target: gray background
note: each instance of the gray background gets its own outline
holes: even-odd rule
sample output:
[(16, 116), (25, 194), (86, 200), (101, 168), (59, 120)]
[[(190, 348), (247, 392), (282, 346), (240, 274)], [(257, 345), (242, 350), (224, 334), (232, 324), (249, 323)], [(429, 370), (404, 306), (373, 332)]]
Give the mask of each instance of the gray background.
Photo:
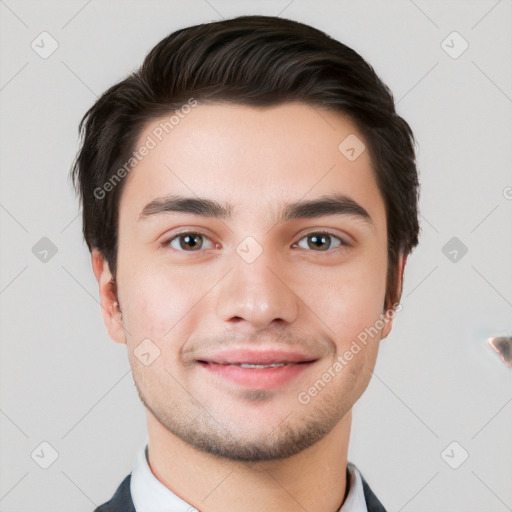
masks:
[[(109, 499), (134, 462), (135, 452), (146, 443), (145, 417), (132, 380), (124, 347), (109, 340), (102, 322), (96, 286), (86, 245), (82, 242), (78, 204), (67, 175), (78, 146), (77, 123), (99, 94), (140, 65), (146, 53), (167, 34), (184, 26), (244, 14), (280, 15), (312, 24), (351, 46), (369, 61), (395, 94), (399, 113), (409, 121), (419, 142), (418, 159), (422, 184), (420, 245), (409, 258), (401, 311), (390, 336), (383, 342), (374, 376), (364, 397), (355, 405), (349, 460), (355, 462), (389, 511), (512, 511), (512, 372), (486, 343), (489, 336), (512, 334), (512, 52), (512, 0), (450, 1), (205, 1), (28, 1), (0, 0), (1, 67), (0, 72), (0, 225), (2, 234), (0, 272), (1, 357), (0, 364), (0, 512), (86, 512)], [(454, 237), (469, 250), (452, 262), (444, 245)], [(32, 49), (31, 43), (50, 49), (47, 31), (59, 46), (47, 59)], [(44, 254), (45, 237), (52, 241), (58, 252)], [(59, 456), (46, 470), (40, 466), (52, 462), (52, 448)]]

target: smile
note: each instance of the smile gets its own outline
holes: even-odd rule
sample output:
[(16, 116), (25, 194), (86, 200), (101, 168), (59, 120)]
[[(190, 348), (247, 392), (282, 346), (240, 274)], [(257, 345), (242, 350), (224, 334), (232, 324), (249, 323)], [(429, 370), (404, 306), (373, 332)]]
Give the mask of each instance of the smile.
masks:
[(313, 365), (316, 361), (290, 362), (252, 363), (247, 362), (241, 363), (222, 363), (203, 361), (198, 361), (201, 367), (216, 378), (229, 381), (238, 385), (246, 387), (262, 389), (273, 389), (281, 387), (292, 381)]

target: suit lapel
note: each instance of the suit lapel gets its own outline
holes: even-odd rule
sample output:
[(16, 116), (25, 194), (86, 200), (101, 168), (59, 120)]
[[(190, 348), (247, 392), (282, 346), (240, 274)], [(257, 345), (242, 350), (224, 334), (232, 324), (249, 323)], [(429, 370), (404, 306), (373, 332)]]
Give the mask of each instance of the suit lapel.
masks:
[(136, 512), (131, 496), (130, 487), (131, 473), (122, 481), (111, 500), (97, 508), (96, 508), (94, 512)]
[(384, 507), (377, 498), (369, 486), (362, 474), (360, 472), (362, 481), (365, 500), (367, 505), (368, 512), (386, 512)]

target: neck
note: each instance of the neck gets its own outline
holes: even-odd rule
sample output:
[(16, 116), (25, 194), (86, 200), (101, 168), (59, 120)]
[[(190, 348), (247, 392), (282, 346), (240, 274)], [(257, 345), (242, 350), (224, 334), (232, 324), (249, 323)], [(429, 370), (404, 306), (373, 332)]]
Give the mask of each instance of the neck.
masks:
[(282, 512), (295, 512), (299, 510), (313, 510), (321, 512), (337, 512), (344, 502), (347, 483), (346, 476), (348, 444), (352, 417), (350, 410), (324, 439), (307, 449), (287, 459), (249, 463), (219, 458), (207, 453), (201, 452), (186, 443), (165, 428), (151, 413), (147, 411), (149, 465), (156, 478), (176, 495), (202, 512), (232, 512), (236, 511), (253, 512), (264, 510), (278, 510)]

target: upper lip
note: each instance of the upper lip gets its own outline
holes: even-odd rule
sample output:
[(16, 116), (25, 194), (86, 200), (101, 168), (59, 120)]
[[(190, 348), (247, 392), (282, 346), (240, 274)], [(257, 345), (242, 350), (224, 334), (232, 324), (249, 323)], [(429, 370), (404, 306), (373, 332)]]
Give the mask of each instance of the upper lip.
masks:
[(253, 348), (247, 349), (233, 349), (221, 351), (197, 358), (197, 361), (202, 361), (211, 363), (226, 364), (259, 364), (282, 363), (294, 363), (311, 362), (317, 360), (318, 358), (310, 354), (298, 351), (287, 351), (280, 349), (261, 349), (257, 350)]

